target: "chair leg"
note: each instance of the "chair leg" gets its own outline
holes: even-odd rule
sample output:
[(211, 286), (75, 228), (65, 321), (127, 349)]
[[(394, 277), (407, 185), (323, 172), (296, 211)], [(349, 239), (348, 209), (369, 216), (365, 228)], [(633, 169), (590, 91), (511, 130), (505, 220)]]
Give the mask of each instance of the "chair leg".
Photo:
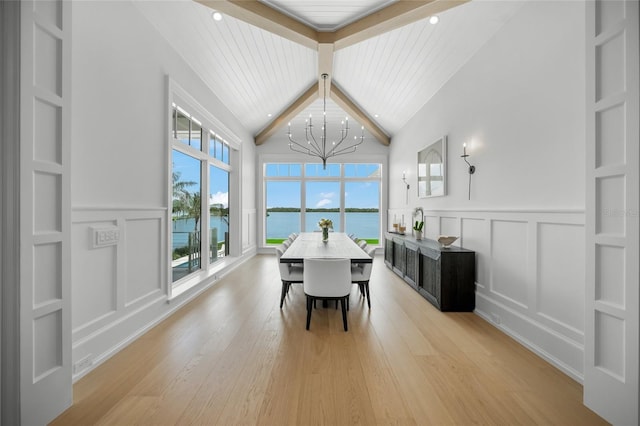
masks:
[(280, 309), (282, 309), (284, 299), (287, 292), (287, 282), (286, 284), (283, 280), (282, 285), (281, 296), (280, 305)]
[(370, 298), (369, 281), (365, 282), (364, 287), (366, 292), (366, 296), (369, 310), (371, 307)]
[(341, 306), (342, 310), (343, 322), (344, 330), (345, 332), (348, 331), (347, 319), (346, 312), (346, 308), (345, 306), (347, 297), (345, 297), (340, 299)]
[[(312, 297), (308, 296), (307, 297), (307, 315), (306, 326), (306, 330), (309, 330), (311, 316), (312, 308)], [(315, 303), (315, 299), (313, 299), (313, 303)]]

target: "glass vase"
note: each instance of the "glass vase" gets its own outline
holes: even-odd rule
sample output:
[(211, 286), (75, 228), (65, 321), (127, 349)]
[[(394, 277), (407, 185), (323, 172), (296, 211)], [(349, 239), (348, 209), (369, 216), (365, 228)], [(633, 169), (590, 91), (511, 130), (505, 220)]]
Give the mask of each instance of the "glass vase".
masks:
[(328, 228), (322, 228), (322, 240), (323, 242), (327, 242), (329, 237), (329, 232)]

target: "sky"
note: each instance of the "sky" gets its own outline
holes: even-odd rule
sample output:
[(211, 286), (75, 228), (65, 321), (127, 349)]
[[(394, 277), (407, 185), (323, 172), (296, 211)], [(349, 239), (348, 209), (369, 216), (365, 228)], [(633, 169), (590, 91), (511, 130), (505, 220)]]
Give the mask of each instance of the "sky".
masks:
[[(308, 208), (339, 208), (341, 200), (340, 193), (340, 164), (328, 164), (326, 170), (319, 164), (304, 164), (305, 175), (317, 178), (327, 177), (327, 180), (312, 180), (306, 181), (306, 201), (304, 205)], [(379, 208), (379, 181), (349, 181), (345, 178), (345, 207), (362, 208)], [(300, 187), (302, 181), (267, 181), (267, 208), (276, 207), (300, 207), (304, 204), (300, 201), (301, 194)], [(189, 186), (188, 191), (194, 192), (198, 191), (200, 181), (199, 170), (199, 161), (174, 149), (172, 159), (174, 172), (180, 173), (180, 181), (198, 182), (198, 184)], [(228, 173), (212, 166), (210, 172), (211, 177), (210, 198), (210, 204), (222, 204), (228, 208)], [(266, 166), (266, 176), (283, 177), (300, 177), (302, 173), (302, 167), (298, 164), (271, 164)], [(346, 178), (360, 178), (379, 175), (379, 165), (373, 164), (347, 164), (344, 171)]]
[[(193, 158), (178, 151), (174, 150), (172, 156), (173, 168), (173, 172), (180, 174), (180, 181), (193, 182), (197, 184), (188, 186), (187, 190), (192, 193), (198, 191), (200, 187), (200, 175), (199, 160)], [(210, 168), (210, 204), (221, 204), (225, 207), (228, 207), (228, 172), (212, 166)]]
[[(340, 208), (340, 176), (339, 164), (327, 164), (327, 171), (323, 170), (321, 164), (307, 164), (305, 172), (308, 176), (319, 177), (327, 176), (327, 180), (313, 180), (306, 181), (306, 200), (302, 204), (300, 199), (301, 195), (300, 181), (267, 181), (267, 208), (278, 207), (299, 207), (303, 205), (308, 208)], [(345, 207), (364, 208), (379, 208), (379, 181), (350, 181), (345, 178)], [(380, 171), (378, 165), (345, 165), (345, 176), (354, 178), (371, 176)], [(267, 165), (267, 176), (289, 176), (296, 177), (300, 176), (300, 166), (288, 172), (281, 170), (270, 170)]]

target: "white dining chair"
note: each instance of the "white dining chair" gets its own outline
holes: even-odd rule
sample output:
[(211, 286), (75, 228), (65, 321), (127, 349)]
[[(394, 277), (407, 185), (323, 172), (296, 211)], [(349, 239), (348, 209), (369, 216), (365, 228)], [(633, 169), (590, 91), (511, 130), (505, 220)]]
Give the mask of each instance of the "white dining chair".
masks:
[(365, 250), (367, 246), (367, 242), (364, 240), (359, 240), (357, 243), (360, 247), (361, 248), (364, 250)]
[(276, 256), (279, 268), (282, 284), (280, 306), (282, 308), (285, 297), (288, 294), (291, 284), (296, 283), (303, 283), (303, 268), (299, 264), (281, 263), (280, 259), (285, 250), (284, 246), (278, 246), (276, 249)]
[(304, 259), (303, 274), (303, 286), (307, 301), (307, 312), (306, 329), (309, 330), (311, 315), (313, 308), (316, 299), (325, 300), (333, 300), (340, 301), (342, 312), (344, 330), (348, 331), (346, 307), (348, 302), (348, 298), (351, 288), (351, 276), (350, 265), (351, 263), (349, 259)]
[[(359, 288), (361, 296), (366, 298), (369, 310), (371, 308), (370, 297), (370, 291), (369, 284), (373, 263), (362, 263), (360, 264), (353, 264), (351, 267), (351, 275), (352, 283), (357, 284)], [(365, 250), (369, 256), (374, 257), (376, 249), (375, 247), (369, 247), (365, 249)]]

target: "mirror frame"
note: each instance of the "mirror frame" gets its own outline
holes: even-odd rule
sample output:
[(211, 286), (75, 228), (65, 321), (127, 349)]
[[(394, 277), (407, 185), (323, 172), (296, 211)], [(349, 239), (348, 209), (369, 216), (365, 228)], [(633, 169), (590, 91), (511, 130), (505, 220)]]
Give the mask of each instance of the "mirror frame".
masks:
[[(443, 136), (417, 153), (417, 178), (418, 198), (428, 198), (442, 196), (446, 195), (447, 150), (447, 136)], [(441, 170), (441, 175), (434, 174), (432, 166), (440, 164)], [(436, 190), (432, 193), (433, 186), (430, 184), (439, 180), (443, 183)], [(439, 158), (441, 162), (432, 163), (428, 162), (431, 157)]]

